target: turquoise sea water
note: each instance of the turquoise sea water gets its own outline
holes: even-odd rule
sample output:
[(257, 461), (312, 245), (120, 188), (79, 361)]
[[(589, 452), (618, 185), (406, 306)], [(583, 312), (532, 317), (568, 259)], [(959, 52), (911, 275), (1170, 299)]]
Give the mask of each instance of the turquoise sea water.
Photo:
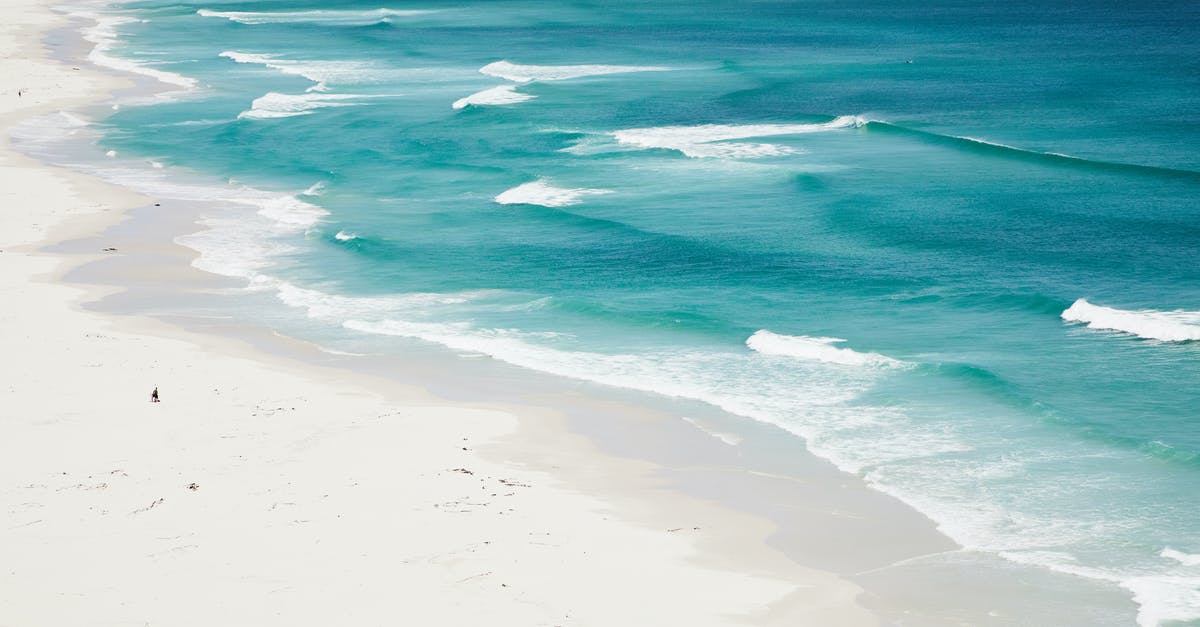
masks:
[(87, 31), (95, 61), (159, 78), (173, 93), (123, 104), (95, 122), (112, 157), (107, 174), (160, 195), (217, 202), (198, 233), (180, 240), (203, 253), (196, 264), (270, 294), (318, 340), (344, 351), (378, 350), (382, 337), (416, 338), (558, 375), (703, 401), (802, 435), (812, 450), (926, 513), (959, 544), (1014, 560), (1122, 585), (1139, 604), (1141, 625), (1200, 622), (1200, 45), (1200, 4), (1184, 2), (720, 2), (273, 2), (151, 0), (80, 9), (102, 21)]

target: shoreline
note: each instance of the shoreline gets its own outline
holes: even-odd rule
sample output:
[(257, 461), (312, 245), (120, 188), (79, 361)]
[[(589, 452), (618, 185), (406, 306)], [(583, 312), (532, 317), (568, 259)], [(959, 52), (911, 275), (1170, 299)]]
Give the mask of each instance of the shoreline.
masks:
[[(13, 154), (6, 139), (2, 166), (30, 213), (6, 216), (6, 227), (37, 224), (23, 231), (7, 228), (3, 249), (5, 288), (26, 306), (5, 312), (6, 326), (31, 330), (25, 338), (5, 334), (6, 353), (30, 355), (19, 374), (9, 372), (8, 400), (23, 411), (6, 422), (4, 505), (10, 557), (3, 584), (15, 600), (1, 611), (5, 624), (145, 620), (205, 623), (231, 615), (286, 622), (321, 621), (321, 606), (375, 620), (390, 614), (377, 606), (393, 587), (409, 588), (401, 614), (440, 624), (499, 618), (500, 624), (547, 624), (580, 616), (586, 621), (629, 622), (628, 612), (654, 623), (692, 613), (689, 623), (726, 625), (725, 614), (758, 615), (765, 624), (799, 616), (819, 617), (828, 624), (873, 624), (868, 614), (852, 603), (858, 589), (835, 577), (791, 564), (760, 542), (739, 541), (742, 555), (755, 555), (754, 574), (695, 566), (695, 540), (673, 531), (653, 529), (606, 515), (606, 501), (557, 485), (559, 479), (494, 458), (527, 458), (504, 436), (517, 428), (514, 414), (450, 404), (411, 389), (371, 392), (370, 380), (249, 350), (234, 338), (196, 334), (143, 318), (97, 314), (89, 303), (121, 289), (64, 287), (57, 278), (102, 256), (96, 252), (77, 259), (41, 252), (57, 243), (105, 232), (150, 199)], [(67, 98), (48, 82), (17, 97), (37, 94), (37, 110), (4, 111), (4, 128), (25, 117), (78, 106), (103, 83), (109, 91), (119, 84), (90, 68), (57, 68), (57, 74), (74, 73), (89, 80)], [(738, 530), (731, 538), (766, 536), (768, 523), (674, 495), (675, 510), (694, 520)], [(642, 608), (615, 606), (589, 591), (596, 585), (633, 595), (660, 580), (675, 580), (680, 598), (664, 603), (671, 590), (658, 589)], [(539, 431), (555, 444), (542, 452), (576, 461), (588, 452), (541, 415)], [(41, 34), (65, 20), (47, 15), (38, 32), (8, 45), (20, 68), (42, 47)], [(606, 475), (636, 480), (646, 469), (591, 453)], [(802, 585), (821, 592), (818, 603), (780, 602)], [(336, 604), (321, 604), (318, 586), (343, 587)], [(253, 607), (258, 593), (287, 597), (271, 608)], [(162, 403), (145, 402), (151, 385), (162, 388)], [(299, 549), (321, 554), (314, 564), (295, 558)], [(45, 206), (78, 206), (90, 201), (77, 215)], [(418, 495), (390, 503), (396, 490)], [(430, 554), (413, 568), (410, 552)], [(55, 79), (44, 65), (29, 72)], [(707, 589), (706, 602), (691, 598), (696, 591)], [(521, 507), (500, 508), (503, 498)], [(321, 552), (320, 543), (343, 545)], [(475, 496), (478, 483), (489, 496)], [(418, 419), (382, 419), (397, 414)]]
[[(376, 497), (400, 486), (401, 493), (411, 489), (426, 499), (416, 501), (437, 510), (446, 503), (470, 504), (460, 513), (471, 519), (453, 539), (443, 538), (449, 550), (454, 542), (473, 546), (466, 561), (477, 560), (479, 573), (452, 572), (467, 579), (447, 577), (455, 568), (439, 564), (426, 564), (420, 573), (444, 585), (422, 591), (431, 603), (426, 614), (405, 611), (405, 615), (450, 625), (466, 619), (522, 624), (549, 619), (551, 612), (539, 615), (517, 613), (509, 596), (523, 582), (544, 585), (543, 594), (526, 596), (520, 604), (545, 608), (557, 603), (573, 612), (567, 622), (728, 624), (748, 621), (754, 624), (793, 624), (798, 620), (815, 620), (824, 625), (870, 625), (916, 613), (933, 612), (923, 624), (936, 624), (936, 608), (923, 608), (920, 591), (903, 590), (904, 573), (877, 576), (897, 563), (919, 562), (925, 554), (961, 554), (927, 519), (891, 497), (869, 489), (861, 479), (842, 473), (804, 450), (797, 437), (780, 449), (771, 437), (779, 430), (767, 425), (739, 424), (752, 435), (733, 448), (680, 419), (679, 408), (685, 407), (703, 423), (719, 424), (729, 418), (720, 410), (702, 408), (702, 404), (650, 399), (650, 394), (605, 390), (600, 386), (557, 379), (504, 364), (456, 361), (449, 351), (430, 349), (416, 359), (368, 360), (351, 366), (346, 358), (323, 353), (307, 342), (281, 337), (269, 329), (227, 320), (176, 319), (160, 320), (133, 312), (163, 295), (152, 287), (141, 297), (128, 290), (149, 281), (135, 270), (146, 265), (134, 262), (154, 256), (180, 264), (166, 275), (168, 285), (181, 278), (183, 272), (207, 281), (210, 276), (189, 266), (186, 248), (174, 243), (178, 227), (190, 221), (176, 215), (172, 225), (147, 225), (137, 217), (140, 210), (149, 215), (153, 199), (136, 200), (125, 191), (76, 173), (66, 174), (48, 166), (35, 166), (28, 162), (19, 167), (53, 171), (45, 176), (66, 176), (84, 199), (104, 198), (102, 210), (71, 217), (54, 227), (53, 236), (35, 245), (30, 240), (10, 254), (12, 235), (2, 245), (5, 262), (19, 254), (39, 276), (61, 276), (70, 289), (51, 283), (29, 283), (28, 291), (45, 297), (47, 301), (71, 307), (71, 313), (62, 312), (63, 320), (80, 320), (89, 328), (113, 328), (121, 338), (144, 345), (171, 344), (171, 349), (134, 351), (123, 357), (127, 363), (154, 363), (154, 373), (170, 373), (172, 380), (193, 374), (187, 385), (193, 401), (200, 402), (212, 381), (194, 379), (196, 364), (205, 363), (214, 379), (231, 363), (265, 377), (277, 377), (279, 381), (247, 391), (226, 376), (223, 384), (212, 387), (221, 399), (203, 398), (203, 413), (191, 407), (192, 417), (203, 423), (221, 412), (235, 413), (239, 421), (226, 420), (185, 433), (167, 430), (155, 434), (163, 445), (180, 436), (191, 446), (208, 446), (205, 440), (224, 428), (232, 441), (247, 440), (266, 446), (268, 438), (282, 436), (295, 446), (272, 451), (291, 469), (328, 491), (323, 497), (347, 499), (339, 517), (349, 512), (367, 512), (378, 520), (362, 515), (359, 530), (368, 529), (368, 546), (395, 544), (385, 557), (404, 559), (400, 543), (392, 539), (398, 528), (419, 534), (425, 532), (394, 515), (415, 504), (404, 499), (386, 506), (360, 494), (372, 489)], [(487, 510), (504, 497), (496, 497), (486, 505), (448, 498), (481, 483), (497, 493), (515, 484), (526, 486), (512, 491), (526, 497), (529, 518), (515, 528), (502, 531), (510, 534), (507, 550), (498, 550), (501, 540), (461, 543), (465, 538), (496, 533), (494, 521), (506, 513)], [(165, 391), (162, 407), (150, 406), (137, 396), (135, 406), (110, 392), (104, 400), (132, 413), (107, 425), (139, 429), (145, 421), (155, 420), (150, 413), (171, 406), (181, 393)], [(315, 538), (319, 541), (338, 534), (335, 519), (323, 520), (327, 528), (322, 533), (290, 529), (309, 526), (309, 522), (282, 525), (261, 515), (247, 519), (264, 525), (259, 540), (270, 542), (277, 531), (293, 542)], [(343, 485), (322, 484), (321, 472), (356, 459), (366, 449), (371, 472), (354, 473), (354, 491)], [(515, 548), (520, 531), (535, 528), (543, 517), (560, 517), (555, 531), (543, 531), (562, 543), (537, 550), (547, 542)], [(96, 245), (100, 239), (111, 239), (116, 224), (130, 224), (128, 239), (153, 245), (140, 251), (135, 246), (117, 245), (119, 256), (104, 257)], [(604, 597), (610, 594), (639, 599), (656, 617), (621, 615)], [(59, 356), (68, 355), (85, 360), (107, 354), (75, 338), (74, 342), (59, 340)], [(383, 594), (390, 566), (384, 557), (372, 557), (371, 585), (376, 586), (364, 600)], [(11, 390), (32, 409), (40, 398), (58, 388), (37, 389), (42, 382), (30, 380), (30, 387)], [(268, 474), (270, 465), (254, 468), (218, 465), (205, 471), (221, 476)], [(499, 568), (509, 560), (523, 563), (501, 587), (485, 590), (483, 582), (495, 579)], [(1016, 595), (1006, 600), (970, 599), (971, 609), (984, 615), (991, 610), (982, 605), (996, 602), (1016, 609), (1024, 600)], [(46, 484), (45, 496), (71, 489), (81, 492), (118, 492), (114, 482), (94, 491), (81, 481), (82, 488)], [(456, 603), (478, 604), (477, 614), (434, 613), (433, 598), (439, 608)], [(300, 613), (305, 597), (295, 593), (289, 621), (316, 621), (318, 614)], [(257, 486), (268, 493), (289, 490), (315, 497), (282, 479)], [(181, 545), (167, 549), (182, 563), (204, 552), (204, 544), (176, 551)], [(168, 502), (209, 492), (207, 478), (196, 491), (173, 485), (172, 494), (185, 489)], [(444, 367), (430, 375), (425, 359), (467, 371), (450, 380)], [(407, 454), (421, 461), (396, 462), (386, 444), (407, 446)], [(297, 565), (280, 557), (291, 544), (278, 540), (278, 562), (263, 558), (258, 566)], [(954, 584), (955, 567), (946, 572), (926, 573), (924, 583), (942, 581)], [(68, 412), (105, 405), (99, 398), (71, 398), (76, 404)], [(63, 437), (71, 431), (65, 428), (96, 429), (77, 419), (55, 423)], [(453, 422), (458, 429), (452, 433), (442, 429), (426, 434), (429, 420)], [(321, 452), (324, 465), (296, 455), (307, 447)], [(442, 512), (427, 509), (412, 514), (426, 522), (437, 521)], [(162, 529), (184, 530), (185, 522), (177, 518), (158, 523)], [(436, 456), (420, 448), (419, 444), (445, 444), (448, 450)], [(467, 432), (466, 458), (449, 443)], [(222, 506), (211, 501), (191, 514), (210, 516)], [(226, 450), (213, 446), (208, 459), (239, 449), (245, 458), (247, 450), (236, 446)], [(61, 380), (57, 362), (47, 356), (44, 375), (52, 372)], [(287, 401), (303, 397), (306, 408), (282, 410)], [(383, 418), (399, 411), (411, 419), (397, 425)], [(173, 622), (169, 604), (155, 608), (167, 622)], [(128, 514), (140, 521), (160, 505)], [(762, 448), (753, 461), (742, 455), (743, 448)], [(146, 474), (142, 484), (165, 489), (165, 485)], [(313, 504), (310, 512), (327, 517), (334, 512)], [(268, 417), (266, 424), (247, 425), (239, 420)], [(652, 585), (665, 577), (678, 583), (664, 588)], [(31, 526), (21, 526), (23, 533), (35, 533), (45, 519)], [(16, 158), (8, 150), (3, 156), (5, 171)], [(154, 557), (145, 572), (161, 567), (163, 560)], [(0, 119), (7, 129), (14, 121), (8, 111)], [(587, 530), (567, 534), (560, 530), (578, 525)], [(81, 70), (62, 70), (92, 75), (94, 68), (81, 66)], [(285, 416), (300, 417), (301, 433), (291, 431), (298, 424)], [(232, 489), (236, 482), (217, 479), (218, 485)], [(598, 553), (606, 551), (614, 554), (596, 564)], [(92, 494), (85, 497), (90, 508), (99, 506)], [(61, 505), (67, 509), (83, 504), (83, 499)], [(124, 533), (120, 524), (107, 529), (114, 534)], [(206, 580), (197, 574), (194, 586), (205, 586)], [(25, 253), (31, 246), (38, 251), (53, 250), (49, 257), (43, 252)], [(375, 615), (363, 614), (363, 620), (389, 615), (385, 612)], [(864, 598), (862, 580), (872, 581)], [(175, 597), (176, 608), (191, 606)], [(417, 478), (403, 476), (403, 470), (415, 471)], [(50, 292), (73, 293), (69, 300)], [(342, 593), (349, 599), (357, 594), (349, 588)], [(174, 469), (166, 459), (158, 469)], [(780, 500), (784, 506), (763, 514)], [(0, 494), (13, 495), (12, 483)], [(419, 588), (418, 576), (406, 581)], [(196, 622), (218, 617), (197, 615)], [(83, 468), (71, 472), (72, 477), (91, 469)], [(348, 420), (341, 416), (357, 412), (357, 418)], [(260, 622), (281, 620), (263, 615)], [(46, 112), (60, 107), (46, 102)], [(141, 585), (153, 585), (154, 579), (148, 577)], [(612, 586), (619, 586), (625, 593), (613, 593)], [(300, 387), (306, 392), (298, 397), (293, 391)], [(568, 573), (567, 577), (551, 577), (556, 572)], [(79, 294), (80, 283), (86, 286), (84, 296)], [(121, 495), (131, 498), (136, 494), (128, 490)], [(429, 419), (416, 428), (422, 415)], [(68, 103), (84, 103), (83, 96)], [(311, 587), (321, 581), (304, 580)], [(210, 540), (228, 540), (214, 534)], [(455, 589), (463, 583), (471, 590)], [(951, 616), (938, 616), (948, 624)], [(516, 392), (508, 389), (517, 381)], [(7, 584), (21, 583), (8, 578)], [(130, 386), (138, 384), (125, 377)]]

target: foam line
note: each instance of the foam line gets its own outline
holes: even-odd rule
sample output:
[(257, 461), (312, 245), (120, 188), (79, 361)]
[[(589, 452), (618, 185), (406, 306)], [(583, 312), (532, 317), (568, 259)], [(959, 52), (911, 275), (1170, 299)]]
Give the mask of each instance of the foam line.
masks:
[(196, 80), (179, 74), (154, 68), (138, 62), (114, 56), (110, 52), (120, 42), (117, 29), (120, 25), (139, 22), (132, 18), (83, 11), (70, 13), (71, 16), (94, 20), (96, 25), (81, 30), (84, 39), (94, 46), (87, 56), (88, 60), (97, 65), (125, 72), (133, 73), (153, 78), (161, 82), (187, 89), (195, 89), (198, 84)]

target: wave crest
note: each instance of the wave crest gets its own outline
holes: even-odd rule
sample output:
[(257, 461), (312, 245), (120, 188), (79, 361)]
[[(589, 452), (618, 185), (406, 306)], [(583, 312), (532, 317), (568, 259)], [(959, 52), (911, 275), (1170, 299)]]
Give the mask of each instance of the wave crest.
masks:
[(1062, 319), (1069, 322), (1086, 323), (1088, 328), (1123, 332), (1143, 338), (1173, 342), (1200, 341), (1200, 312), (1178, 310), (1168, 312), (1152, 310), (1136, 310), (1130, 311), (1095, 305), (1081, 297), (1060, 315)]
[(598, 195), (612, 193), (611, 190), (579, 188), (573, 189), (553, 187), (545, 179), (526, 183), (510, 189), (496, 196), (494, 200), (500, 204), (529, 204), (550, 207), (559, 207), (573, 205), (582, 202), (582, 198), (589, 195)]
[(805, 360), (856, 366), (877, 366), (890, 367), (903, 365), (903, 362), (875, 353), (862, 353), (846, 348), (839, 348), (833, 345), (845, 341), (844, 339), (827, 337), (793, 336), (777, 334), (766, 330), (758, 330), (744, 342), (748, 347), (761, 354), (784, 356)]
[(518, 85), (501, 85), (469, 95), (456, 101), (452, 105), (452, 109), (462, 109), (468, 106), (502, 105), (509, 104), (514, 104), (534, 99), (535, 96), (514, 91)]

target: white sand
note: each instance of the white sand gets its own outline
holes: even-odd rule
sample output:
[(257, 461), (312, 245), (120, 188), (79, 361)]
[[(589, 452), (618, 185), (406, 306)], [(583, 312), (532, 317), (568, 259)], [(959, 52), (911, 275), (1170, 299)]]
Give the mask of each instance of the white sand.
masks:
[[(96, 232), (120, 219), (121, 211), (152, 201), (85, 176), (38, 164), (9, 150), (6, 131), (0, 157), (0, 565), (0, 626), (11, 627), (62, 625), (649, 625), (872, 625), (876, 618), (854, 603), (859, 589), (841, 578), (794, 564), (763, 542), (772, 529), (765, 521), (657, 488), (650, 465), (604, 457), (544, 411), (455, 406), (411, 388), (255, 352), (234, 338), (190, 334), (153, 320), (101, 315), (80, 306), (98, 295), (60, 281), (71, 260), (38, 251), (47, 243)], [(44, 0), (6, 0), (0, 11), (0, 125), (6, 129), (24, 116), (67, 109), (100, 99), (121, 81), (80, 59), (77, 69), (48, 60), (40, 43), (44, 31), (67, 24)], [(156, 384), (163, 402), (148, 402)]]

